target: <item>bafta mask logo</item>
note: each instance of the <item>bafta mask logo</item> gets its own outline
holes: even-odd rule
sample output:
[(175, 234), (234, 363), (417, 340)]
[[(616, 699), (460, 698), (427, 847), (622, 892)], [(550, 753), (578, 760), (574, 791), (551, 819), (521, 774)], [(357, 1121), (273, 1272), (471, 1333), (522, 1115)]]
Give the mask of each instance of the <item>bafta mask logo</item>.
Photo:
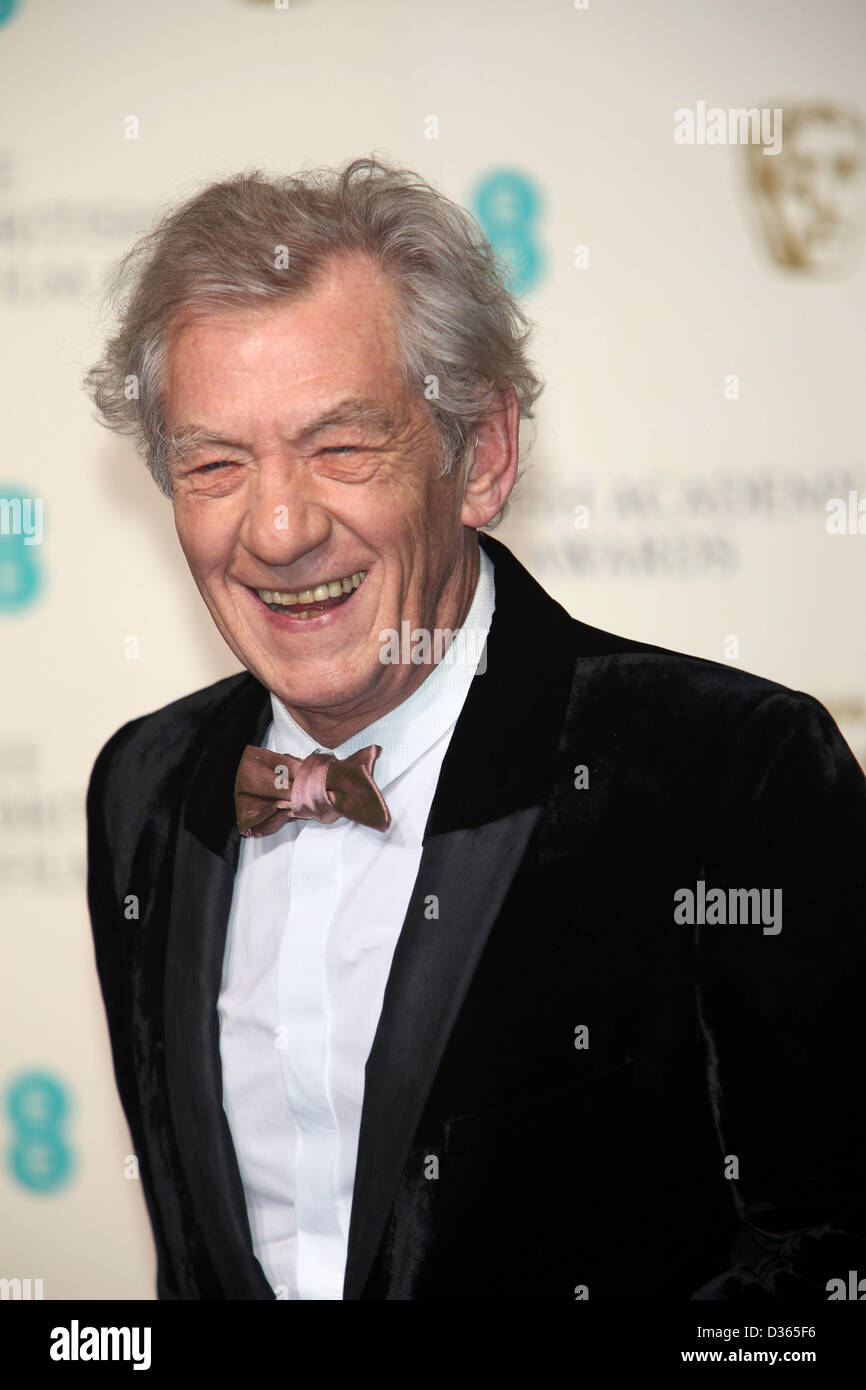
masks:
[(765, 159), (760, 146), (745, 146), (749, 184), (764, 242), (775, 263), (788, 270), (805, 274), (842, 276), (853, 270), (860, 253), (866, 209), (866, 121), (858, 110), (829, 103), (783, 105), (785, 142), (776, 159)]

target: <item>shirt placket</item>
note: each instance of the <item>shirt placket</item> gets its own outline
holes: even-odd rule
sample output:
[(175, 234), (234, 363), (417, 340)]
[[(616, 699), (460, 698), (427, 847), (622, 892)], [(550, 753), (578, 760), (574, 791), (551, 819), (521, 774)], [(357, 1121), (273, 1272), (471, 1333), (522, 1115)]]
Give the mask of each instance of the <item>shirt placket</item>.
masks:
[(347, 823), (322, 824), (311, 820), (301, 827), (292, 854), (290, 906), (280, 952), (279, 989), (280, 1023), (285, 1030), (286, 1046), (282, 1054), (283, 1075), (297, 1136), (294, 1190), (296, 1225), (297, 1291), (300, 1299), (342, 1298), (346, 1241), (340, 1219), (338, 1195), (339, 1132), (329, 1084), (330, 991), (326, 965), (326, 943), (333, 923), (340, 892), (341, 854)]

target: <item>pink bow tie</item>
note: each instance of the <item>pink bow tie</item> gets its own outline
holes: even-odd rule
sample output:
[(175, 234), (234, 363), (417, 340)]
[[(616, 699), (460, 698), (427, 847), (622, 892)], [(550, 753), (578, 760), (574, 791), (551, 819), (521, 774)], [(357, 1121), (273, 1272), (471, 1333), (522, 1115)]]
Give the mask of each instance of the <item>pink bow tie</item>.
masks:
[(243, 837), (259, 837), (274, 833), (287, 823), (299, 819), (313, 819), (328, 824), (345, 817), (373, 829), (385, 831), (392, 821), (387, 806), (372, 777), (373, 767), (382, 750), (378, 745), (369, 745), (341, 760), (332, 754), (315, 752), (302, 759), (270, 752), (263, 748), (247, 744), (241, 759), (235, 785), (235, 801), (238, 829)]

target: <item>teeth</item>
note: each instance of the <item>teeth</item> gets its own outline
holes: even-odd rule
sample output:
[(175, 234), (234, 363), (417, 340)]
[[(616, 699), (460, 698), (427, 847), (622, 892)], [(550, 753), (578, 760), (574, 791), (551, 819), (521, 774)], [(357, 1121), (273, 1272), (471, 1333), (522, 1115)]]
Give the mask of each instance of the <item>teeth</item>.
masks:
[[(287, 607), (299, 604), (307, 605), (339, 596), (344, 593), (349, 593), (358, 588), (366, 576), (367, 571), (358, 571), (349, 576), (321, 583), (312, 588), (297, 592), (261, 590), (257, 590), (259, 597), (266, 603)], [(312, 616), (309, 612), (302, 610), (292, 616), (299, 617)]]

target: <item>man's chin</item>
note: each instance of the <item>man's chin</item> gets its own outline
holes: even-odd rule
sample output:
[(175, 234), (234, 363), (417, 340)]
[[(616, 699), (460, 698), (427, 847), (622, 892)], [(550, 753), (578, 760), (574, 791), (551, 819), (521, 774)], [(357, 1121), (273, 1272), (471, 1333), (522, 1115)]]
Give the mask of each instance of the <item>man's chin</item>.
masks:
[(257, 677), (304, 727), (311, 722), (339, 720), (343, 722), (358, 717), (371, 724), (377, 718), (393, 692), (387, 691), (375, 681), (376, 671), (366, 680), (357, 677), (342, 684), (333, 682), (333, 670), (323, 672), (319, 680), (314, 675), (289, 682), (276, 675), (264, 680), (261, 674)]

